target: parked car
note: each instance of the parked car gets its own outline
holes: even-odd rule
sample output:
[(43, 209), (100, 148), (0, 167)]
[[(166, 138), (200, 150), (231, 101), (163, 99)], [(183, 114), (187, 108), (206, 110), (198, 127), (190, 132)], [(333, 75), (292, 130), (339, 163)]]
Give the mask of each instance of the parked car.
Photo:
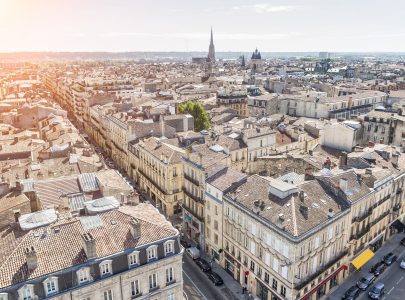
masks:
[(216, 286), (221, 285), (223, 284), (223, 280), (222, 279), (217, 273), (213, 272), (208, 272), (207, 275), (208, 277)]
[(352, 300), (356, 299), (359, 295), (360, 293), (360, 289), (356, 286), (352, 286), (347, 290), (342, 298), (342, 300)]
[(400, 244), (405, 246), (405, 237), (401, 239), (403, 240), (400, 241)]
[(395, 255), (391, 252), (389, 253), (388, 254), (384, 256), (383, 261), (387, 266), (389, 266), (397, 260), (397, 256)]
[(381, 261), (374, 265), (371, 269), (371, 273), (372, 273), (376, 276), (378, 276), (384, 272), (386, 268), (386, 267), (385, 263)]
[(359, 280), (356, 285), (357, 285), (357, 287), (364, 291), (365, 290), (374, 282), (375, 278), (376, 277), (372, 274), (369, 274)]
[(200, 256), (200, 251), (195, 247), (190, 247), (186, 249), (186, 253), (194, 260), (199, 258)]
[(372, 299), (380, 299), (385, 292), (385, 289), (384, 284), (379, 282), (378, 284), (377, 282), (369, 292), (369, 297)]
[(201, 258), (199, 258), (195, 260), (195, 262), (200, 269), (204, 272), (206, 272), (211, 271), (211, 267), (209, 263), (205, 260)]
[(405, 269), (405, 259), (401, 261), (400, 266), (402, 269)]

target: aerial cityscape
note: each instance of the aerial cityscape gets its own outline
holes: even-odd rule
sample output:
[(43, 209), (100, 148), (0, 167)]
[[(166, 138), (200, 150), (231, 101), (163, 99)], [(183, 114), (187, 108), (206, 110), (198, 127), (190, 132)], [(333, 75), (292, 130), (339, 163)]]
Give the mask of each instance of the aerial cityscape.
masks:
[(339, 1), (304, 0), (266, 1), (245, 0), (201, 1), (79, 0), (64, 1), (0, 0), (0, 300), (127, 300), (131, 299), (170, 300), (352, 300), (356, 299), (405, 300), (405, 33), (403, 23), (405, 2), (392, 0), (381, 3), (373, 0)]

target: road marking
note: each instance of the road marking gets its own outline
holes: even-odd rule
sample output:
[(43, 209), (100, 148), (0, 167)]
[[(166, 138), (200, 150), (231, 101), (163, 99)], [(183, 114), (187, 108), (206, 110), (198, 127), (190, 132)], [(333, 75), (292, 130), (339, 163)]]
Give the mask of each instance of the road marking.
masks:
[(398, 281), (396, 284), (398, 285), (403, 279), (404, 277), (403, 275)]
[(187, 274), (183, 269), (184, 276), (185, 274), (186, 276), (189, 280), (190, 280), (193, 285), (205, 300), (208, 300), (198, 287), (196, 285), (193, 281)]
[(387, 294), (389, 295), (394, 289), (394, 287), (392, 287), (388, 292)]

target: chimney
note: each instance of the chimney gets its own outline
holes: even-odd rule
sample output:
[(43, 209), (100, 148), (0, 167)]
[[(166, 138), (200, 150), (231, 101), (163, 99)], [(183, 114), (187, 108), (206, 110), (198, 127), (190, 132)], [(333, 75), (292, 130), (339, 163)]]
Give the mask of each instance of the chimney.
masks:
[(348, 182), (346, 178), (341, 178), (339, 184), (340, 189), (344, 192), (348, 191), (347, 190), (348, 184)]
[(332, 207), (331, 209), (330, 207), (327, 216), (328, 214), (328, 218), (333, 218), (334, 214)]
[(36, 269), (38, 265), (38, 261), (37, 254), (33, 246), (30, 247), (25, 249), (26, 261), (28, 269), (30, 272)]
[(397, 166), (398, 164), (399, 155), (396, 153), (392, 153), (391, 161), (394, 166)]
[(199, 159), (199, 163), (201, 167), (202, 164), (202, 153), (198, 153)]
[(97, 257), (96, 246), (96, 242), (91, 233), (86, 233), (82, 235), (83, 244), (83, 248), (86, 254), (88, 259), (96, 258)]
[(347, 161), (348, 159), (347, 154), (348, 156), (347, 152), (344, 151), (343, 150), (339, 159), (340, 160), (339, 163), (341, 168), (345, 167), (346, 165), (347, 167)]
[(304, 180), (310, 180), (314, 179), (312, 171), (312, 168), (308, 167), (305, 170)]
[(306, 201), (305, 200), (305, 195), (304, 191), (300, 191), (299, 194), (299, 200), (302, 202)]
[(131, 228), (130, 229), (132, 235), (134, 239), (140, 238), (141, 234), (140, 222), (135, 218), (131, 218), (130, 223)]
[(21, 212), (20, 209), (15, 209), (17, 210), (13, 210), (14, 218), (16, 223), (20, 222), (19, 221), (19, 217), (21, 216)]
[(372, 169), (368, 168), (365, 170), (365, 174), (370, 175), (372, 175)]

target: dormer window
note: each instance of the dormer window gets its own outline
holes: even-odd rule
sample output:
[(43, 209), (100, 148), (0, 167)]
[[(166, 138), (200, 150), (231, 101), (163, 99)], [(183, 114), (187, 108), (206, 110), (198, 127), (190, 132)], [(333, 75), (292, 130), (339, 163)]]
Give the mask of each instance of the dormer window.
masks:
[(147, 257), (148, 261), (154, 259), (158, 258), (157, 257), (157, 245), (154, 245), (147, 248)]
[(139, 251), (134, 251), (128, 255), (128, 261), (129, 267), (131, 267), (139, 264)]
[(88, 267), (78, 270), (77, 273), (78, 283), (81, 284), (85, 283), (89, 281), (90, 281), (91, 277), (90, 276), (90, 269)]
[(31, 300), (33, 299), (35, 295), (34, 294), (34, 287), (32, 284), (28, 284), (26, 285), (25, 285), (21, 288), (18, 290), (19, 298), (19, 299), (26, 300)]
[(8, 294), (6, 293), (0, 293), (0, 300), (8, 300)]
[(56, 277), (50, 277), (43, 282), (44, 288), (47, 297), (48, 296), (54, 294), (58, 292), (58, 278)]
[(112, 260), (107, 260), (102, 262), (101, 262), (99, 266), (100, 268), (100, 272), (101, 276), (105, 275), (112, 274)]
[(171, 253), (174, 253), (174, 241), (172, 240), (168, 241), (167, 240), (164, 244), (165, 255), (167, 255)]

